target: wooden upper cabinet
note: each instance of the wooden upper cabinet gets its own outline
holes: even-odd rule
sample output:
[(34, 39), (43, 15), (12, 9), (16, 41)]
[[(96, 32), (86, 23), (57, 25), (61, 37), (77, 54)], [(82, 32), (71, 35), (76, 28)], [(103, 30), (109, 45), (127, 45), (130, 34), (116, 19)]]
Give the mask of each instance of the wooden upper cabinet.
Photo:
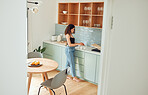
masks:
[(67, 11), (68, 13), (68, 3), (59, 3), (59, 9), (58, 9), (60, 14), (63, 14), (63, 11)]
[(69, 15), (78, 15), (79, 13), (79, 3), (69, 3), (68, 6), (69, 11)]
[(104, 4), (104, 2), (100, 2), (96, 3), (93, 3), (92, 8), (93, 6), (92, 11), (92, 15), (99, 16), (103, 16)]
[(104, 2), (83, 2), (85, 3), (81, 2), (83, 3), (59, 3), (58, 14), (58, 24), (65, 24), (63, 25), (73, 24), (77, 26), (89, 27), (98, 28), (102, 28), (103, 18)]
[(92, 5), (92, 3), (80, 3), (80, 15), (91, 15)]

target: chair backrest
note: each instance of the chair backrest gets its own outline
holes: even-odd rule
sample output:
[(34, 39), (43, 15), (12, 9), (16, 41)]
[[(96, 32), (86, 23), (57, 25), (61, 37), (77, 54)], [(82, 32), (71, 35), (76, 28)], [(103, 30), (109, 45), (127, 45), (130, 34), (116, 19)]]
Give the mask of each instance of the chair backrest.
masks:
[(42, 53), (38, 52), (29, 52), (28, 55), (28, 59), (31, 58), (43, 58), (43, 57)]
[(64, 70), (57, 74), (52, 80), (51, 84), (51, 88), (54, 89), (61, 87), (65, 82), (67, 78), (67, 76), (69, 72), (68, 70), (70, 69), (68, 68)]

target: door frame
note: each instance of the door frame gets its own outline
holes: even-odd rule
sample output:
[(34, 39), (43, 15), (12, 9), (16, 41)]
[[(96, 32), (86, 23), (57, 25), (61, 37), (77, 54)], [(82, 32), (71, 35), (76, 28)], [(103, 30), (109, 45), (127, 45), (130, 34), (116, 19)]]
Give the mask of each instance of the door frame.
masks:
[(101, 60), (99, 75), (100, 75), (99, 78), (99, 82), (100, 84), (98, 86), (98, 95), (108, 95), (107, 88), (108, 90), (108, 83), (109, 69), (110, 65), (108, 61), (109, 57), (110, 40), (111, 30), (111, 25), (112, 21), (111, 23), (112, 17), (112, 1), (114, 0), (104, 0), (104, 9), (103, 24), (102, 33), (101, 52)]

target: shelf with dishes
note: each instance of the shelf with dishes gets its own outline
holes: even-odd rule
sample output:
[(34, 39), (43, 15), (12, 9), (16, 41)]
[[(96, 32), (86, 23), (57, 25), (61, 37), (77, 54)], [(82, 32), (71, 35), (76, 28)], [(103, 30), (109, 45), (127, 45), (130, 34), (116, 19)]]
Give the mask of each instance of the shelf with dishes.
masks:
[(102, 28), (103, 17), (101, 16), (92, 16), (92, 18), (91, 27)]
[(91, 27), (91, 16), (84, 16), (80, 15), (79, 22), (79, 26)]
[(77, 26), (83, 26), (85, 27), (100, 28), (101, 30), (103, 21), (103, 16), (104, 2), (81, 2), (79, 3), (59, 3), (59, 7), (58, 20), (58, 24), (68, 25), (69, 24), (73, 24)]

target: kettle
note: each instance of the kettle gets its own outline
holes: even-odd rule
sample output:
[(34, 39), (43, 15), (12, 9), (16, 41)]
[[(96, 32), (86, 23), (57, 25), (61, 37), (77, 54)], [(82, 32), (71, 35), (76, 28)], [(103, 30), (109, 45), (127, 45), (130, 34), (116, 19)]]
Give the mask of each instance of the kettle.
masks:
[(59, 43), (62, 39), (62, 34), (61, 34), (57, 36), (57, 40)]

